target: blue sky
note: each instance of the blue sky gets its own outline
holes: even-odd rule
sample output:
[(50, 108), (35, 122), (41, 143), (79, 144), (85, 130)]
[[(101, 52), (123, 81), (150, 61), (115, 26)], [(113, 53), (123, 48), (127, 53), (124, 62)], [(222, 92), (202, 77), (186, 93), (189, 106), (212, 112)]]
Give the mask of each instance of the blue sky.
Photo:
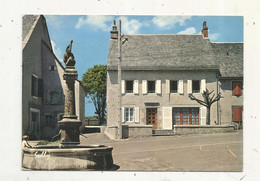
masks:
[[(200, 34), (202, 27), (203, 21), (207, 21), (207, 26), (209, 29), (209, 38), (211, 42), (243, 42), (243, 16), (86, 16), (84, 15), (80, 16), (50, 15), (52, 16), (45, 15), (49, 32), (50, 38), (51, 39), (54, 52), (61, 61), (66, 48), (70, 41), (73, 40), (73, 44), (72, 51), (75, 57), (76, 63), (76, 68), (79, 74), (78, 79), (81, 80), (83, 75), (87, 69), (92, 67), (97, 64), (106, 64), (108, 55), (110, 32), (112, 28), (113, 20), (121, 19), (122, 23), (122, 33), (125, 34)], [(94, 115), (94, 107), (92, 103), (86, 99), (85, 112), (86, 116), (90, 116)]]

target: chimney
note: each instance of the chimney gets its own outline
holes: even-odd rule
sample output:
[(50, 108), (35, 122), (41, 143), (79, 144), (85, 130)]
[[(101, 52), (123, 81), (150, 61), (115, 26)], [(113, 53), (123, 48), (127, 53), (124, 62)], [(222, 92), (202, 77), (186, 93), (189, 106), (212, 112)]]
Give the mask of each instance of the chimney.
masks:
[(204, 38), (208, 38), (208, 27), (206, 25), (206, 21), (203, 22), (203, 27), (201, 31), (202, 34)]
[(111, 39), (118, 39), (118, 33), (116, 24), (116, 20), (114, 20), (113, 23), (112, 31), (110, 32), (111, 34)]

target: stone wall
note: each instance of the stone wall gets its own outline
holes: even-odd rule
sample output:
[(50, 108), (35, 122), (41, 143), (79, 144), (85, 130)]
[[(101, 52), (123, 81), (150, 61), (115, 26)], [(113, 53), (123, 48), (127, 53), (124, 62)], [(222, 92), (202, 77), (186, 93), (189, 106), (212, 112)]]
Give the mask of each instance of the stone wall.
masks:
[(129, 138), (140, 137), (147, 137), (152, 136), (152, 125), (145, 125), (141, 126), (137, 125), (130, 125), (132, 126), (128, 126), (128, 136)]
[[(134, 125), (146, 125), (146, 108), (151, 106), (150, 105), (156, 102), (156, 106), (152, 106), (158, 109), (157, 110), (158, 129), (163, 129), (163, 107), (200, 107), (202, 106), (195, 101), (192, 101), (188, 96), (187, 84), (187, 80), (199, 80), (206, 79), (206, 86), (211, 92), (213, 89), (215, 94), (217, 91), (217, 76), (215, 71), (185, 71), (179, 70), (181, 71), (122, 71), (122, 80), (138, 80), (138, 94), (128, 93), (122, 94), (122, 107), (134, 107), (139, 109), (139, 121), (134, 123)], [(107, 122), (108, 126), (116, 126), (118, 123), (118, 90), (117, 75), (117, 71), (108, 71), (107, 82)], [(143, 94), (142, 87), (142, 80), (151, 80), (155, 81), (157, 80), (161, 80), (161, 94), (151, 93)], [(166, 79), (171, 80), (183, 80), (183, 94), (175, 93), (166, 93)], [(217, 121), (217, 102), (211, 106), (211, 123), (214, 124), (214, 121)], [(204, 99), (203, 98), (201, 93), (194, 93), (194, 96), (200, 99)]]
[[(123, 135), (122, 133), (122, 138), (124, 139), (128, 138), (143, 137), (147, 137), (152, 136), (152, 125), (122, 125)], [(107, 127), (104, 132), (106, 136), (110, 139), (117, 139), (118, 126), (113, 126), (111, 127)]]
[[(231, 79), (230, 79), (226, 79), (224, 80), (220, 80), (220, 91), (223, 97), (224, 98), (220, 99), (220, 112), (221, 112), (220, 116), (221, 124), (231, 124), (232, 122), (232, 106), (243, 106), (243, 89), (242, 91), (242, 95), (240, 96), (236, 96), (232, 95), (232, 81), (236, 81)], [(240, 80), (242, 80), (241, 78)]]
[(218, 125), (214, 126), (208, 125), (174, 125), (174, 134), (179, 135), (196, 134), (207, 134), (218, 133), (233, 132), (235, 130), (235, 126), (231, 125)]

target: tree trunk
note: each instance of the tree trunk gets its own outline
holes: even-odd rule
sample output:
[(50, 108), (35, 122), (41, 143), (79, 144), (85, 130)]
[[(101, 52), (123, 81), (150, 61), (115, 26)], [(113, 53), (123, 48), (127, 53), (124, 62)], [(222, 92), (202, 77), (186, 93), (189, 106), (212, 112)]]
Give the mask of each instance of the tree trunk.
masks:
[(206, 124), (209, 125), (210, 125), (210, 107), (207, 107), (207, 111), (206, 120)]

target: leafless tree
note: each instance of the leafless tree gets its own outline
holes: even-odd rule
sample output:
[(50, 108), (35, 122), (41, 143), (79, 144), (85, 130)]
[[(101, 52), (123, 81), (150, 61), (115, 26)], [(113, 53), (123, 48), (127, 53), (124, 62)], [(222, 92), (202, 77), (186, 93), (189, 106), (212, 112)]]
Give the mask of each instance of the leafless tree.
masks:
[(206, 107), (207, 108), (206, 123), (208, 125), (210, 125), (210, 110), (211, 106), (214, 102), (218, 101), (222, 98), (221, 93), (218, 93), (215, 97), (215, 95), (214, 93), (212, 97), (209, 96), (213, 93), (214, 90), (210, 92), (209, 92), (207, 88), (206, 91), (203, 91), (202, 95), (204, 99), (205, 100), (201, 100), (195, 97), (191, 94), (189, 94), (189, 98), (192, 100), (194, 100), (200, 104)]

